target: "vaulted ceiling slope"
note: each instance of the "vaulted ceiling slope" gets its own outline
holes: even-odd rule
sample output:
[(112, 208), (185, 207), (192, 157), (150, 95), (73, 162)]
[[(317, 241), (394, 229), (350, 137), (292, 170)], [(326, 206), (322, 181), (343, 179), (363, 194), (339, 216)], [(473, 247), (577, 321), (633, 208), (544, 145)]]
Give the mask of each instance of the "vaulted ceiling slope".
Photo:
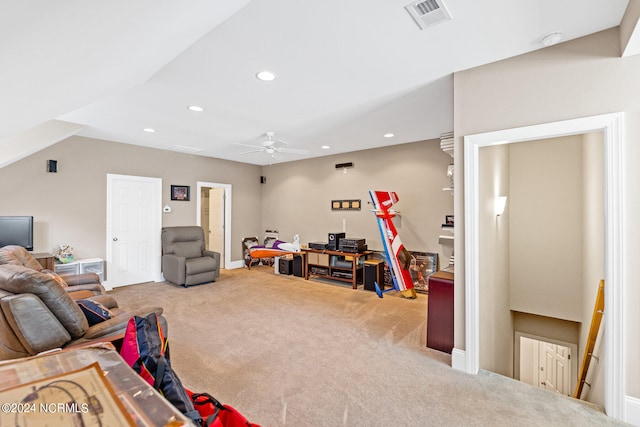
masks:
[[(543, 36), (558, 30), (565, 41), (620, 25), (629, 0), (514, 2), (510, 0), (426, 0), (451, 14), (451, 19), (421, 30), (405, 8), (409, 0), (325, 0), (318, 2), (291, 0), (192, 0), (185, 2), (170, 0), (89, 0), (5, 2), (0, 15), (0, 153), (0, 167), (73, 134), (262, 165), (434, 138), (453, 128), (453, 72), (462, 70), (543, 48)], [(257, 152), (239, 144), (260, 145), (269, 130), (297, 153)], [(267, 83), (256, 78), (257, 71), (272, 70), (277, 78)], [(191, 105), (201, 106), (204, 112), (189, 111)], [(382, 137), (393, 132), (394, 138)]]

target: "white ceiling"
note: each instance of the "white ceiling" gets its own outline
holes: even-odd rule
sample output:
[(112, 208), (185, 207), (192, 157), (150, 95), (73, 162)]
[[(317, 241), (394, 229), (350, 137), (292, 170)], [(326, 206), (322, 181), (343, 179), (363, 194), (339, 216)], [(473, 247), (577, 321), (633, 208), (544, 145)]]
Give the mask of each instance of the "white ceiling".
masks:
[[(404, 7), (410, 0), (332, 0), (314, 1), (288, 0), (109, 0), (34, 0), (2, 4), (0, 21), (0, 144), (18, 140), (21, 134), (53, 119), (77, 124), (78, 135), (164, 149), (177, 145), (198, 148), (202, 155), (261, 165), (436, 138), (453, 128), (453, 72), (473, 67), (543, 48), (542, 37), (552, 31), (563, 31), (563, 42), (619, 25), (629, 0), (549, 0), (527, 1), (499, 0), (444, 0), (453, 19), (421, 31)], [(308, 150), (309, 154), (239, 154), (249, 150), (234, 143), (260, 144), (266, 131), (272, 131), (292, 148)], [(278, 74), (273, 82), (260, 82), (254, 75), (265, 68)], [(200, 105), (206, 110), (197, 114), (186, 109), (190, 105)], [(157, 130), (152, 134), (141, 131), (148, 126)], [(383, 138), (388, 131), (395, 134), (395, 138)], [(323, 144), (332, 146), (330, 150), (321, 150)]]

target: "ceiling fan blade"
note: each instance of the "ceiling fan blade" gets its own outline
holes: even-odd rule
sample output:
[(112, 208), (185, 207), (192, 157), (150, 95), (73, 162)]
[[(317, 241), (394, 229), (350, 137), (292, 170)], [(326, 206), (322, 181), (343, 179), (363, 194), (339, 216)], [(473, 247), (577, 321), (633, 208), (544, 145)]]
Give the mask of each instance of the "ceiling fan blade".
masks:
[(256, 149), (262, 150), (264, 148), (261, 146), (249, 144), (239, 143), (232, 143), (235, 145), (247, 147), (250, 147)]
[(262, 149), (254, 149), (256, 150), (247, 151), (239, 153), (241, 155), (243, 155), (253, 153), (264, 152), (264, 150)]
[(284, 145), (288, 145), (289, 144), (285, 141), (280, 139), (276, 139), (272, 140), (274, 144)]
[(277, 150), (278, 152), (294, 154), (306, 154), (310, 152), (307, 150), (298, 149), (286, 148), (278, 148)]

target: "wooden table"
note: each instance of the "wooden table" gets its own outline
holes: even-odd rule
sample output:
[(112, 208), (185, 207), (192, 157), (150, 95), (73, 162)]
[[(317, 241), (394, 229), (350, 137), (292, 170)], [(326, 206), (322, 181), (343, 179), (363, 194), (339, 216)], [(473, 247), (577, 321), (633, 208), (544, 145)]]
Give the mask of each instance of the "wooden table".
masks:
[(52, 254), (48, 253), (32, 253), (33, 257), (41, 264), (44, 269), (48, 269), (49, 270), (54, 271), (54, 257)]
[[(364, 261), (374, 251), (366, 251), (358, 253), (345, 252), (325, 249), (303, 249), (307, 254), (307, 276), (317, 277), (349, 283), (351, 284), (353, 289), (357, 289), (358, 283), (362, 282), (362, 276)], [(346, 264), (350, 262), (350, 266)]]

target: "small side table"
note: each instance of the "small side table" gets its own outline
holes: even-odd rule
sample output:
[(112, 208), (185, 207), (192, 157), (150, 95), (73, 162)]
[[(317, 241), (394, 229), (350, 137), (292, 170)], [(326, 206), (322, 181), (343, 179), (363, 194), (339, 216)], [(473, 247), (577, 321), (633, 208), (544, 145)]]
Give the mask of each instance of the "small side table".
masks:
[(450, 272), (439, 271), (429, 276), (427, 326), (427, 347), (451, 354), (454, 344), (454, 274)]
[(44, 269), (47, 269), (53, 271), (54, 269), (54, 257), (52, 254), (48, 253), (32, 253), (33, 257), (41, 264)]

